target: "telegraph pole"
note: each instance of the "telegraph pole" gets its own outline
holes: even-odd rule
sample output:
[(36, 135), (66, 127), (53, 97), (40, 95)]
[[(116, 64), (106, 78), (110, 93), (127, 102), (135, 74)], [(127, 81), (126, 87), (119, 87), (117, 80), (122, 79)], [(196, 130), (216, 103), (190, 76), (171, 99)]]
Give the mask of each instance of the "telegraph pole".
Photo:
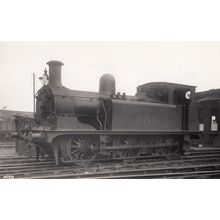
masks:
[(33, 73), (33, 115), (35, 115), (35, 109), (36, 111), (35, 106), (35, 73)]

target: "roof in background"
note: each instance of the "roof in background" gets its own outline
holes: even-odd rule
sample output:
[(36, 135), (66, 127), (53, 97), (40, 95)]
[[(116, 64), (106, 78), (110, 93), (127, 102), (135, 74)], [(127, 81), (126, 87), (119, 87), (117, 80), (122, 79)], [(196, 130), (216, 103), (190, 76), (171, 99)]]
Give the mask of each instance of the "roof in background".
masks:
[(12, 117), (14, 116), (18, 116), (29, 117), (33, 117), (33, 112), (16, 111), (14, 111), (16, 110), (0, 110), (0, 117), (14, 118)]

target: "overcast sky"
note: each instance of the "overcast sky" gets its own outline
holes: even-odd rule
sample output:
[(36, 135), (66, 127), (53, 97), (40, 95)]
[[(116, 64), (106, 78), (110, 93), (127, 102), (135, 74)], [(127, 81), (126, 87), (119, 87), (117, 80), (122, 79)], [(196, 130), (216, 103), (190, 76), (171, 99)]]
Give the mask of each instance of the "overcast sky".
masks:
[[(193, 85), (197, 86), (197, 91), (220, 88), (220, 56), (220, 42), (43, 42), (0, 42), (0, 110), (5, 106), (11, 110), (32, 111), (33, 107), (32, 96), (32, 72), (36, 73), (37, 77), (42, 76), (44, 68), (47, 67), (46, 63), (50, 60), (59, 60), (63, 62), (62, 73), (62, 81), (63, 85), (71, 89), (93, 91), (98, 91), (99, 77), (105, 73), (110, 73), (116, 77), (116, 91), (125, 92), (130, 95), (135, 95), (137, 85), (155, 81), (163, 81)], [(41, 85), (38, 79), (37, 80), (37, 90)]]

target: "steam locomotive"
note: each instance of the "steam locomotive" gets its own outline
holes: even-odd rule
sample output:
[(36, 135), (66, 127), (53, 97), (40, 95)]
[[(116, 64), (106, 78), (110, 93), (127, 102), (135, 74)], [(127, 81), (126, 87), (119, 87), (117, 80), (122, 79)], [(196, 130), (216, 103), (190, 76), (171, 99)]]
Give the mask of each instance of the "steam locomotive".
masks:
[[(116, 86), (114, 77), (109, 74), (105, 74), (100, 78), (99, 85), (99, 92), (92, 92), (71, 90), (63, 86), (61, 82), (61, 68), (63, 63), (59, 61), (48, 61), (49, 71), (48, 82), (40, 89), (36, 95), (36, 111), (35, 118), (31, 121), (25, 123), (25, 127), (18, 132), (20, 137), (48, 152), (50, 155), (54, 156), (57, 165), (60, 161), (78, 161), (100, 157), (122, 158), (133, 157), (138, 157), (142, 155), (162, 154), (179, 154), (183, 152), (185, 144), (191, 140), (199, 137), (198, 120), (195, 120), (191, 103), (195, 101), (195, 87), (193, 86), (163, 82), (156, 82), (144, 84), (137, 87), (137, 93), (133, 96), (129, 96), (125, 94), (116, 93)], [(44, 75), (47, 76), (47, 70)]]

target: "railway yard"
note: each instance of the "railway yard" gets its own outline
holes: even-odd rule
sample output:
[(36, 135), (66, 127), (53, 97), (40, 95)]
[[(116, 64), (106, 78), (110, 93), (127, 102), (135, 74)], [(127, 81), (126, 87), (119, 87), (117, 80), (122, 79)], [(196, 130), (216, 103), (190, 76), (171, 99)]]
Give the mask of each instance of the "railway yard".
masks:
[[(56, 60), (50, 60), (47, 65), (41, 78), (45, 80), (44, 84), (37, 92), (33, 99), (34, 107), (33, 113), (28, 112), (10, 111), (5, 110), (0, 111), (0, 139), (3, 143), (0, 147), (0, 178), (56, 179), (87, 178), (146, 178), (220, 178), (220, 136), (219, 129), (220, 119), (219, 115), (220, 109), (220, 89), (213, 89), (201, 92), (196, 92), (196, 86), (169, 82), (148, 82), (137, 86), (135, 95), (121, 94), (116, 87), (116, 78), (110, 74), (103, 74), (99, 80), (98, 92), (82, 91), (65, 87), (62, 83), (62, 71), (63, 62)], [(14, 141), (14, 145), (8, 141)]]
[(28, 156), (20, 156), (14, 152), (12, 145), (8, 146), (1, 146), (0, 153), (0, 179), (7, 179), (17, 178), (28, 179), (65, 179), (88, 178), (105, 178), (109, 179), (138, 178), (150, 179), (159, 178), (177, 178), (181, 179), (186, 178), (220, 178), (220, 149), (214, 148), (192, 148), (180, 156), (144, 156), (138, 159), (134, 157), (123, 159), (124, 158), (116, 159), (99, 159), (95, 161), (89, 160), (84, 160), (84, 162), (62, 163), (58, 166), (56, 166), (53, 159), (47, 157), (36, 160), (35, 156), (30, 157)]

